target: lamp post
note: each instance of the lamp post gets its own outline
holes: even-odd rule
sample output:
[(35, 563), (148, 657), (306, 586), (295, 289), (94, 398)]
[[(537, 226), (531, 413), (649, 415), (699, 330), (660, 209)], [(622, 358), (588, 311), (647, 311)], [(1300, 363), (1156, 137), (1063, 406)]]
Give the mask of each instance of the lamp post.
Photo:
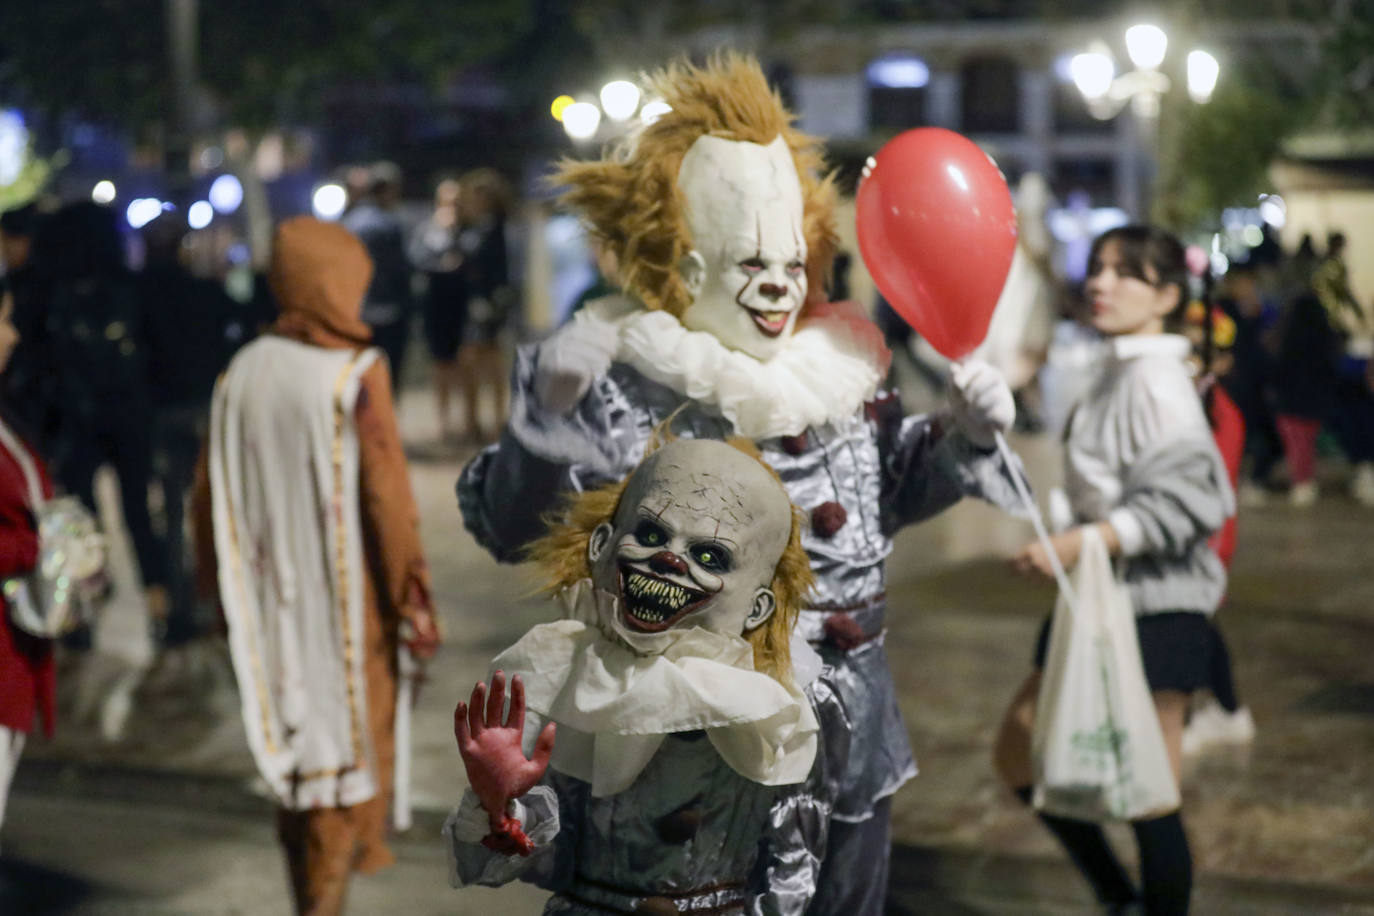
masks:
[[(1124, 35), (1126, 50), (1134, 69), (1118, 75), (1111, 51), (1100, 41), (1093, 43), (1088, 50), (1073, 57), (1070, 64), (1072, 78), (1094, 117), (1105, 120), (1113, 118), (1129, 103), (1134, 117), (1134, 124), (1146, 161), (1137, 164), (1131, 185), (1136, 198), (1125, 208), (1140, 219), (1146, 215), (1154, 169), (1158, 155), (1158, 131), (1161, 102), (1172, 86), (1171, 79), (1160, 70), (1168, 51), (1168, 38), (1163, 29), (1151, 24), (1137, 24), (1126, 29)], [(1215, 57), (1203, 50), (1191, 50), (1186, 59), (1186, 75), (1189, 97), (1198, 104), (1209, 102), (1219, 75), (1219, 65)]]

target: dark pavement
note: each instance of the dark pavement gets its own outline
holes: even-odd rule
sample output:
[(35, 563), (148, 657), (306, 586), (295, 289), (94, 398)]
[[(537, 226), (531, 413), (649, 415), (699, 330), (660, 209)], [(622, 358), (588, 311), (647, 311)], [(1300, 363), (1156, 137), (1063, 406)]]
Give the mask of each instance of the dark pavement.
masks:
[[(1301, 511), (1282, 504), (1243, 510), (1230, 599), (1219, 618), (1231, 644), (1241, 696), (1253, 711), (1258, 731), (1253, 745), (1188, 761), (1184, 813), (1199, 872), (1195, 914), (1374, 913), (1374, 558), (1374, 513), (1346, 499), (1338, 484), (1345, 469), (1332, 463), (1322, 469), (1332, 483), (1315, 509)], [(145, 675), (149, 652), (127, 570), (117, 603), (100, 626), (101, 653), (62, 668), (64, 718), (56, 742), (31, 741), (11, 799), (0, 869), (0, 913), (153, 914), (288, 913), (286, 882), (271, 830), (270, 806), (256, 791), (223, 649), (209, 642)], [(893, 913), (1078, 915), (1095, 912), (1086, 891), (1035, 819), (997, 786), (989, 762), (993, 734), (1007, 700), (1028, 669), (1034, 635), (1053, 598), (1049, 586), (1028, 585), (1006, 573), (1003, 559), (1030, 537), (1028, 526), (980, 505), (964, 505), (900, 537), (891, 565), (889, 652), (922, 774), (898, 794), (894, 808)], [(416, 826), (396, 843), (398, 867), (355, 883), (349, 913), (534, 914), (544, 896), (531, 888), (450, 891), (437, 832), (444, 814), (465, 784), (450, 730), (452, 705), (484, 671), (488, 659), (549, 611), (528, 597), (531, 581), (491, 562), (462, 530), (450, 489), (464, 454), (433, 444), (432, 405), (422, 393), (411, 391), (402, 409), (426, 543), (448, 638), (414, 714)], [(1058, 476), (1055, 445), (1043, 438), (1017, 441), (1041, 490)], [(1112, 830), (1122, 852), (1129, 853), (1128, 831)]]

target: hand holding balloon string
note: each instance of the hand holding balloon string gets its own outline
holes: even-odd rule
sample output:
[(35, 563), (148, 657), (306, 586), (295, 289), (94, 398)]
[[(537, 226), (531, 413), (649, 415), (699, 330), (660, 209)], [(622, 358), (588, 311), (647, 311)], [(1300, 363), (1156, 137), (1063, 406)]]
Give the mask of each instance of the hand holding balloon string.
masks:
[(533, 842), (525, 835), (520, 821), (507, 813), (509, 802), (525, 794), (541, 779), (547, 768), (555, 738), (555, 725), (552, 721), (545, 725), (537, 739), (532, 758), (525, 758), (521, 744), (526, 706), (523, 681), (518, 674), (512, 679), (510, 711), (502, 723), (506, 695), (504, 673), (498, 670), (493, 677), (489, 697), (486, 684), (481, 682), (475, 685), (468, 704), (458, 703), (454, 715), (455, 734), (470, 785), (487, 813), (491, 832), (481, 842), (487, 847), (507, 855), (529, 855), (534, 849)]
[[(957, 364), (984, 340), (1005, 283), (1016, 247), (1016, 216), (1006, 182), (996, 164), (971, 140), (942, 128), (917, 128), (898, 135), (866, 162), (856, 198), (856, 227), (861, 255), (880, 291), (896, 311), (939, 352), (957, 363), (951, 370), (956, 421), (968, 439), (986, 448), (995, 445), (1010, 470), (1017, 466), (1003, 432), (1011, 424), (999, 390), (986, 376), (993, 369)], [(1035, 503), (1020, 474), (1010, 475), (1069, 607), (1075, 606), (1072, 588)]]

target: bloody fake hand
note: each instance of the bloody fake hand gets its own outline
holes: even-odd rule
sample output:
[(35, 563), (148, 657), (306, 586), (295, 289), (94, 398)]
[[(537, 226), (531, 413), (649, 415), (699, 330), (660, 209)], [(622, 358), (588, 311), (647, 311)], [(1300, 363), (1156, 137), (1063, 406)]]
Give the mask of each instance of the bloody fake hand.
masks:
[(542, 777), (547, 767), (554, 742), (555, 723), (549, 722), (538, 736), (532, 760), (525, 757), (521, 745), (525, 711), (524, 685), (518, 674), (512, 682), (510, 711), (505, 723), (501, 722), (505, 701), (505, 675), (499, 671), (493, 676), (490, 697), (483, 682), (476, 683), (468, 705), (460, 702), (455, 709), (455, 734), (471, 787), (488, 814), (491, 832), (483, 841), (483, 845), (508, 855), (529, 855), (534, 848), (518, 821), (506, 814), (508, 803), (529, 791)]

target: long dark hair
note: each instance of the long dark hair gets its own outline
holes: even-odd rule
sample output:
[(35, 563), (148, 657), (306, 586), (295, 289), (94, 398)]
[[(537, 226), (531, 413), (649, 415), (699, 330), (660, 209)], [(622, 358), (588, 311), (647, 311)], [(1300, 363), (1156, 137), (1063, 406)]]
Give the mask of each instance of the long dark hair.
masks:
[(1189, 291), (1189, 275), (1184, 247), (1176, 237), (1156, 227), (1142, 224), (1133, 224), (1114, 228), (1100, 235), (1094, 241), (1090, 253), (1088, 276), (1096, 274), (1100, 252), (1104, 245), (1113, 241), (1117, 243), (1121, 261), (1118, 269), (1120, 273), (1143, 281), (1160, 290), (1173, 283), (1178, 291), (1178, 300), (1164, 320), (1166, 330), (1177, 331), (1181, 325)]

